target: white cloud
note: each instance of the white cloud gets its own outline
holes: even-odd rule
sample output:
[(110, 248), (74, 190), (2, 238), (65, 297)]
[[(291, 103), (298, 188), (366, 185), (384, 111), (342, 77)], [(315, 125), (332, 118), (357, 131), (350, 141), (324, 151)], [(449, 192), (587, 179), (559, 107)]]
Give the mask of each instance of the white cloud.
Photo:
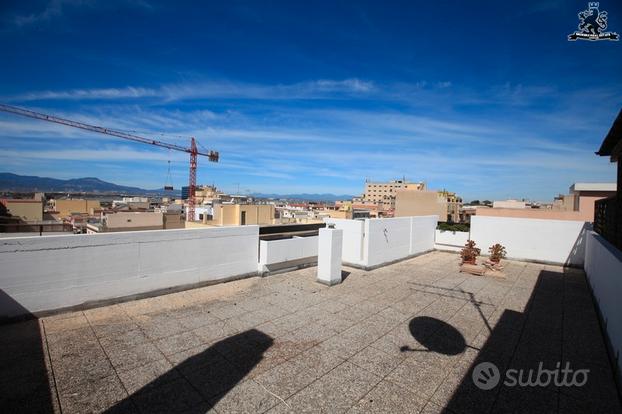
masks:
[[(601, 132), (583, 133), (596, 125), (605, 125), (602, 113), (587, 120), (567, 105), (561, 103), (553, 110), (532, 113), (511, 106), (501, 113), (469, 115), (460, 112), (411, 109), (384, 109), (362, 110), (355, 106), (322, 104), (322, 109), (292, 103), (284, 97), (282, 101), (261, 104), (231, 105), (235, 110), (228, 110), (227, 105), (196, 102), (192, 106), (160, 105), (141, 105), (121, 97), (120, 102), (93, 103), (57, 113), (62, 117), (123, 130), (136, 131), (138, 135), (179, 143), (188, 143), (188, 136), (195, 136), (207, 147), (221, 152), (221, 163), (212, 165), (200, 160), (199, 178), (225, 186), (238, 181), (254, 191), (271, 192), (325, 192), (323, 188), (339, 188), (342, 193), (361, 193), (364, 178), (390, 179), (404, 175), (413, 180), (426, 180), (432, 186), (460, 191), (466, 196), (490, 197), (503, 191), (517, 191), (506, 196), (527, 196), (544, 193), (549, 199), (557, 192), (565, 191), (574, 180), (611, 180), (614, 170), (606, 161), (594, 156), (593, 151), (602, 137)], [(118, 166), (117, 176), (134, 174), (136, 163), (149, 163), (143, 171), (164, 171), (167, 159), (172, 158), (183, 185), (187, 171), (187, 155), (131, 145), (117, 139), (27, 119), (11, 118), (3, 115), (0, 119), (0, 159), (7, 165), (16, 165), (17, 160), (24, 160), (36, 169), (47, 171), (84, 161)], [(297, 85), (298, 96), (315, 96), (344, 87), (365, 98), (379, 89), (373, 85), (365, 92), (354, 92), (366, 88), (356, 84), (313, 81)], [(99, 94), (103, 96), (139, 95), (160, 97), (162, 89), (141, 89), (134, 88)], [(230, 86), (219, 84), (216, 93), (236, 93), (241, 84)], [(257, 85), (258, 89), (246, 91), (247, 96), (261, 96), (268, 93), (268, 87)], [(527, 95), (524, 88), (516, 88), (508, 96)], [(195, 92), (175, 90), (169, 93), (191, 94)], [(93, 96), (98, 94), (79, 92), (76, 96)], [(555, 119), (578, 119), (566, 124)]]
[(98, 99), (102, 100), (117, 99), (125, 99), (151, 97), (155, 97), (159, 96), (159, 92), (153, 89), (137, 87), (127, 87), (123, 88), (86, 89), (75, 89), (67, 91), (49, 91), (31, 92), (13, 97), (9, 97), (9, 100), (27, 101), (40, 100), (89, 100)]
[(372, 92), (375, 88), (373, 83), (355, 78), (340, 80), (334, 80), (322, 79), (289, 84), (259, 84), (224, 81), (201, 81), (189, 83), (170, 84), (155, 88), (129, 86), (118, 88), (75, 89), (63, 91), (35, 91), (12, 96), (3, 97), (6, 101), (22, 102), (44, 100), (118, 100), (154, 98), (169, 102), (192, 99), (225, 98), (275, 100), (298, 99), (312, 99), (329, 98), (344, 94), (360, 95)]

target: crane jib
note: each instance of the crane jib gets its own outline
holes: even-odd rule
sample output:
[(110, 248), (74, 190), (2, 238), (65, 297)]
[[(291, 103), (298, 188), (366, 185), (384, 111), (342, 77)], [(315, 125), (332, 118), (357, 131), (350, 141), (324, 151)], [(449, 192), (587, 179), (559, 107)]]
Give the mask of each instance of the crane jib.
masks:
[(197, 155), (207, 156), (210, 162), (219, 162), (219, 152), (215, 151), (199, 152), (196, 145), (195, 139), (191, 137), (191, 144), (190, 148), (184, 147), (178, 145), (141, 137), (123, 132), (95, 126), (83, 123), (36, 112), (25, 109), (4, 104), (0, 104), (0, 111), (11, 113), (23, 116), (64, 125), (85, 130), (118, 137), (124, 139), (162, 147), (178, 151), (186, 152), (190, 154), (189, 189), (188, 209), (185, 220), (194, 221), (194, 206), (195, 202), (194, 198), (196, 183)]
[(190, 153), (195, 153), (199, 155), (208, 157), (209, 161), (218, 162), (219, 158), (219, 154), (215, 151), (201, 152), (195, 149), (183, 147), (178, 145), (156, 140), (150, 139), (135, 135), (107, 128), (87, 124), (58, 117), (4, 104), (0, 104), (0, 111), (11, 113), (32, 118), (60, 124), (98, 133), (114, 136), (125, 139), (149, 144), (159, 146), (178, 151)]

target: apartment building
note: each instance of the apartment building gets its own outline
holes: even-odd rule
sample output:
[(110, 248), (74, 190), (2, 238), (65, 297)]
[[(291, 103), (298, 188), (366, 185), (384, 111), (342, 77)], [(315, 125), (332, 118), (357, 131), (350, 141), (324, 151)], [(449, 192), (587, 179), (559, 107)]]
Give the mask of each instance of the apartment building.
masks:
[(6, 214), (11, 216), (24, 222), (39, 222), (43, 220), (43, 200), (27, 199), (0, 199), (0, 204), (2, 204), (6, 210)]
[(202, 219), (202, 223), (186, 223), (187, 226), (193, 227), (204, 224), (218, 226), (261, 225), (274, 224), (275, 218), (275, 206), (272, 204), (221, 204), (215, 203), (212, 209), (212, 215), (205, 214)]
[(162, 230), (164, 227), (164, 220), (163, 213), (147, 212), (115, 212), (117, 213), (103, 214), (102, 215), (99, 223), (90, 223), (86, 224), (86, 233), (89, 234), (105, 232), (139, 231), (146, 230)]
[[(437, 192), (438, 197), (441, 204), (445, 203), (447, 211), (447, 221), (452, 222), (460, 222), (460, 210), (462, 206), (462, 198), (458, 196), (455, 192), (450, 192), (444, 189)], [(443, 221), (441, 217), (439, 220)]]
[(398, 191), (422, 191), (426, 189), (426, 186), (424, 182), (410, 182), (403, 179), (399, 180), (394, 180), (387, 182), (365, 182), (365, 191), (362, 198), (362, 202), (369, 202), (377, 204), (382, 204), (383, 209), (395, 209), (395, 200)]
[[(555, 197), (550, 208), (534, 208), (527, 205), (520, 207), (523, 202), (516, 202), (511, 206), (507, 204), (507, 201), (502, 204), (495, 202), (492, 208), (481, 208), (479, 205), (476, 210), (469, 211), (468, 215), (527, 218), (583, 221), (592, 222), (594, 218), (595, 201), (605, 198), (615, 196), (616, 192), (616, 183), (582, 183), (578, 182), (570, 186), (569, 190), (569, 194)], [(463, 215), (468, 212), (463, 211)]]
[(462, 199), (454, 193), (445, 190), (437, 191), (429, 191), (423, 190), (421, 191), (401, 191), (397, 192), (396, 198), (395, 217), (419, 216), (428, 215), (437, 215), (440, 222), (460, 222), (460, 211), (462, 204)]
[[(215, 185), (202, 185), (196, 187), (195, 192), (195, 202), (197, 205), (219, 199), (221, 195), (225, 195), (219, 191)], [(183, 186), (181, 193), (181, 199), (186, 201), (189, 197), (189, 187)]]
[(100, 210), (101, 206), (99, 200), (75, 199), (52, 199), (51, 203), (53, 210), (62, 218), (71, 216), (73, 214), (93, 214), (94, 210)]

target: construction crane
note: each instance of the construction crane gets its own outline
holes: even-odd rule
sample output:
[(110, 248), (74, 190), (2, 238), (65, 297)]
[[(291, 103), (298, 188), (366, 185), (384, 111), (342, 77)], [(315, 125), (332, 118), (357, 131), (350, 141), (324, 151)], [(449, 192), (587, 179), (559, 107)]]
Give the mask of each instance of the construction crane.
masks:
[(186, 220), (194, 222), (197, 161), (198, 156), (206, 156), (210, 162), (219, 162), (219, 152), (210, 150), (199, 151), (194, 137), (191, 138), (190, 147), (186, 147), (157, 140), (147, 138), (112, 129), (87, 124), (40, 113), (4, 104), (0, 104), (0, 111), (64, 125), (85, 130), (113, 136), (132, 141), (166, 148), (177, 151), (185, 152), (190, 154), (188, 207), (186, 216)]

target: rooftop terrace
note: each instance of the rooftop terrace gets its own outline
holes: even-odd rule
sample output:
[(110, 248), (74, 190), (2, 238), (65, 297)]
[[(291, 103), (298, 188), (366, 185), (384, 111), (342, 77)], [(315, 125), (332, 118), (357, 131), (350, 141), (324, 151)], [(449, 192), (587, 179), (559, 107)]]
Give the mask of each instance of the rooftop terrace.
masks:
[[(183, 412), (190, 413), (271, 412), (407, 412), (411, 413), (528, 412), (621, 412), (620, 404), (597, 316), (583, 271), (516, 261), (506, 261), (505, 278), (479, 277), (458, 272), (459, 257), (453, 253), (435, 252), (369, 271), (348, 268), (344, 283), (330, 288), (315, 282), (315, 267), (262, 278), (256, 277), (161, 296), (0, 326), (0, 406), (3, 412)], [(590, 369), (588, 380), (583, 387), (513, 387), (500, 384), (490, 390), (481, 390), (472, 380), (473, 367), (483, 361), (494, 363), (503, 374), (506, 369), (537, 369), (540, 362), (549, 370), (569, 362), (572, 369)]]

